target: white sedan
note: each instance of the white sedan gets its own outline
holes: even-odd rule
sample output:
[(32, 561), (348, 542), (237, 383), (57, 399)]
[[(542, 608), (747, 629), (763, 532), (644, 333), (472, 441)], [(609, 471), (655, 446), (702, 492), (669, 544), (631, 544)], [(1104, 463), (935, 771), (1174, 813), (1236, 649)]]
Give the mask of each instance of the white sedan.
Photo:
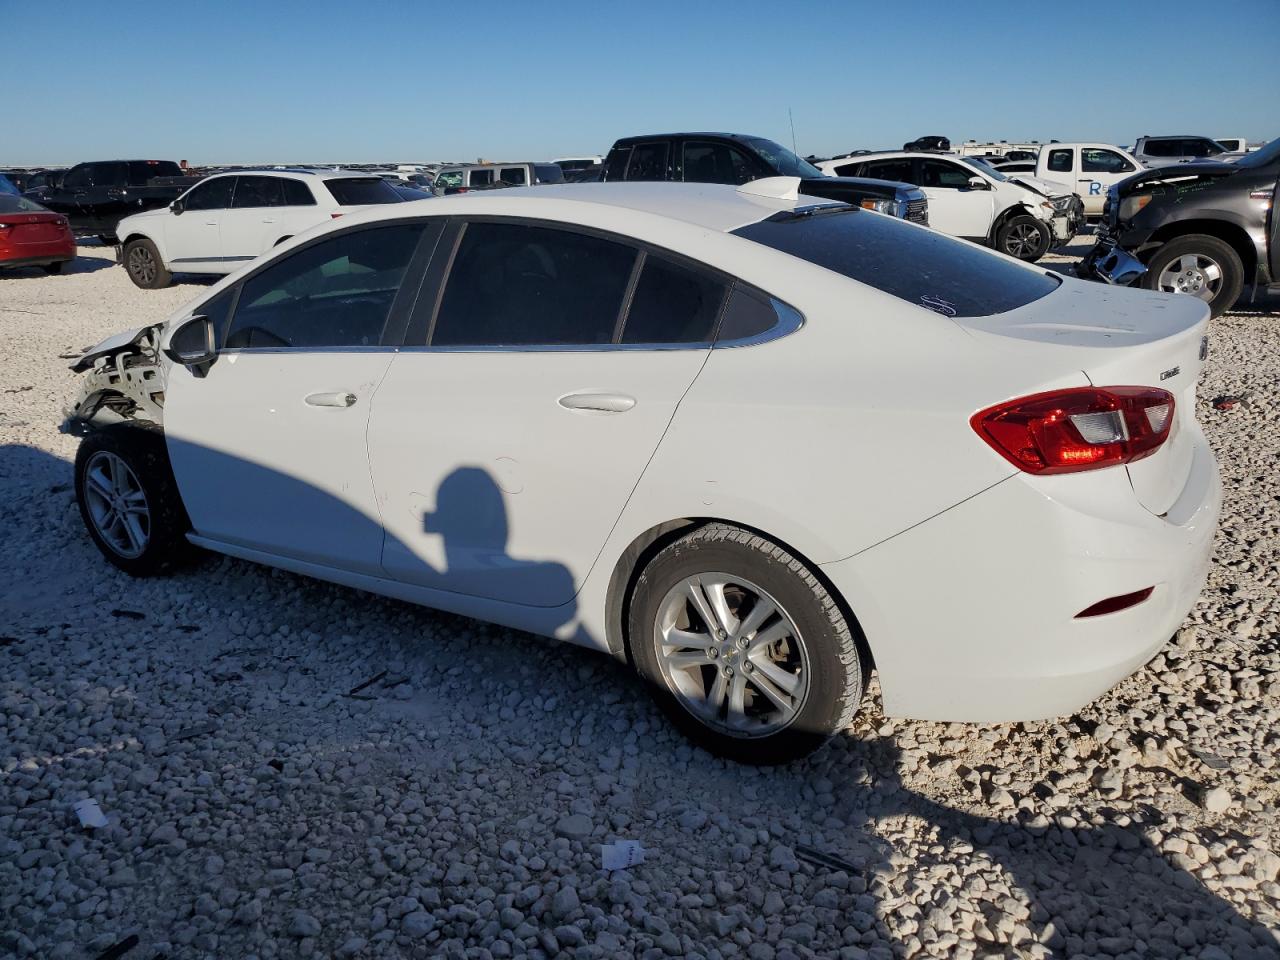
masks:
[(206, 177), (167, 207), (135, 214), (122, 220), (117, 227), (119, 259), (136, 285), (149, 290), (167, 286), (173, 273), (227, 274), (239, 269), (274, 246), (304, 231), (367, 205), (404, 202), (401, 193), (378, 176), (355, 171), (290, 169), (240, 171)]
[(1202, 587), (1220, 504), (1216, 464), (1193, 413), (1209, 310), (1194, 298), (1099, 286), (1050, 273), (888, 216), (797, 194), (798, 181), (775, 178), (744, 185), (617, 183), (496, 192), (368, 210), (307, 234), (212, 288), (165, 323), (111, 338), (75, 363), (87, 376), (67, 427), (81, 433), (75, 485), (88, 532), (109, 562), (138, 576), (164, 569), (190, 544), (358, 588), (583, 644), (634, 664), (671, 718), (707, 749), (748, 762), (785, 762), (849, 725), (875, 667), (886, 714), (954, 721), (1022, 721), (1070, 713), (1137, 669), (1176, 632)]

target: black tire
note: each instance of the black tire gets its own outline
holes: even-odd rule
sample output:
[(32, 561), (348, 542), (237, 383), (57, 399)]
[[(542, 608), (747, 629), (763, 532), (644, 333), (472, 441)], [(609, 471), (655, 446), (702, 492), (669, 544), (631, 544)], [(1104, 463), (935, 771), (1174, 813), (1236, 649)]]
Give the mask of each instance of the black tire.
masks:
[(141, 238), (130, 241), (123, 249), (122, 261), (132, 281), (139, 287), (145, 289), (159, 289), (168, 285), (172, 279), (172, 274), (165, 268), (157, 248), (150, 239)]
[(1037, 262), (1049, 249), (1052, 237), (1049, 225), (1037, 218), (1028, 214), (1020, 214), (1009, 218), (998, 228), (996, 236), (996, 249), (1026, 262)]
[[(811, 753), (852, 722), (865, 690), (870, 664), (856, 624), (848, 622), (831, 594), (806, 566), (782, 548), (757, 534), (724, 524), (713, 524), (700, 528), (665, 547), (643, 568), (631, 593), (628, 638), (633, 662), (663, 711), (688, 738), (710, 752), (740, 762), (763, 765), (785, 763)], [(808, 667), (808, 688), (788, 725), (759, 736), (738, 736), (716, 728), (694, 714), (664, 677), (658, 650), (659, 619), (666, 598), (688, 577), (715, 571), (742, 578), (761, 588), (791, 620), (803, 642), (803, 661)], [(746, 652), (731, 662), (732, 649), (705, 665), (713, 679), (727, 663), (738, 662), (740, 674), (749, 670)], [(767, 700), (752, 690), (753, 701), (768, 707)]]
[(51, 275), (57, 275), (63, 273), (69, 261), (60, 261), (52, 263), (45, 264), (43, 268), (45, 272)]
[(1161, 275), (1180, 259), (1189, 256), (1210, 260), (1220, 268), (1221, 276), (1216, 289), (1207, 301), (1213, 317), (1217, 317), (1228, 311), (1240, 297), (1244, 284), (1244, 266), (1238, 253), (1228, 244), (1219, 238), (1207, 235), (1187, 235), (1173, 240), (1160, 247), (1148, 261), (1147, 271), (1140, 280), (1141, 285), (1148, 290), (1162, 290), (1196, 295), (1197, 281), (1201, 284), (1206, 282), (1204, 275), (1178, 278), (1187, 288), (1179, 289), (1179, 284), (1165, 285), (1161, 283)]
[[(192, 549), (185, 537), (190, 528), (190, 523), (179, 494), (169, 461), (163, 431), (153, 423), (127, 422), (109, 426), (89, 434), (80, 444), (75, 461), (75, 491), (82, 519), (91, 538), (107, 560), (120, 569), (136, 577), (151, 576), (183, 561), (191, 555)], [(147, 511), (145, 546), (135, 555), (128, 555), (103, 535), (93, 512), (102, 500), (91, 503), (87, 488), (90, 484), (89, 470), (109, 465), (109, 460), (97, 458), (98, 453), (115, 456), (128, 467), (141, 490)]]

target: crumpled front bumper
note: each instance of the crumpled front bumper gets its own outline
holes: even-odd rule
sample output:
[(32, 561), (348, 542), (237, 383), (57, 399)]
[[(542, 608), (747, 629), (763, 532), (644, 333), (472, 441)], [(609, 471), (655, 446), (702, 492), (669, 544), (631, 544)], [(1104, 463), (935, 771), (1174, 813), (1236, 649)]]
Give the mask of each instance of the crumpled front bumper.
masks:
[(1077, 266), (1076, 271), (1078, 277), (1107, 283), (1113, 285), (1127, 286), (1137, 282), (1147, 269), (1139, 259), (1120, 247), (1115, 238), (1104, 234), (1100, 238)]

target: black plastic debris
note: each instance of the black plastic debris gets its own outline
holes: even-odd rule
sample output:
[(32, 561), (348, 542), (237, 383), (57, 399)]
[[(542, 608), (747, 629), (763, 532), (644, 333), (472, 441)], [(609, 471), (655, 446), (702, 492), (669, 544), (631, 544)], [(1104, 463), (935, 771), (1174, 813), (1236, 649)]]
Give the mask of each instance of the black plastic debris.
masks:
[(388, 675), (388, 671), (382, 671), (373, 677), (352, 688), (345, 696), (350, 697), (354, 697), (361, 693), (362, 691), (384, 679)]
[(140, 941), (136, 934), (132, 934), (104, 951), (97, 956), (96, 960), (116, 960), (138, 945)]
[(181, 742), (203, 736), (213, 733), (217, 729), (215, 724), (211, 723), (202, 723), (191, 726), (179, 731), (173, 738), (175, 742)]
[(123, 609), (111, 609), (111, 616), (121, 619), (141, 620), (145, 619), (145, 614), (138, 611)]
[(841, 871), (853, 875), (857, 875), (861, 873), (858, 867), (849, 861), (809, 846), (797, 845), (794, 849), (796, 857), (819, 866), (835, 871)]

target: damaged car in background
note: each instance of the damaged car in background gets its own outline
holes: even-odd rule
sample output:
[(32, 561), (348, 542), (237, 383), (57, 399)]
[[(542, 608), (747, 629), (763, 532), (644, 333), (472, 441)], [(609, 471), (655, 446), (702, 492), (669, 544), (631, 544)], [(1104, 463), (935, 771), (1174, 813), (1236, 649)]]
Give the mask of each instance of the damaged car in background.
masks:
[(1207, 303), (1215, 317), (1229, 310), (1240, 298), (1246, 285), (1253, 287), (1251, 295), (1280, 289), (1280, 253), (1274, 209), (1280, 170), (1280, 143), (1279, 139), (1229, 165), (1211, 161), (1143, 171), (1110, 187), (1096, 243), (1077, 268), (1079, 276), (1120, 285), (1139, 284), (1149, 290), (1193, 295)]

